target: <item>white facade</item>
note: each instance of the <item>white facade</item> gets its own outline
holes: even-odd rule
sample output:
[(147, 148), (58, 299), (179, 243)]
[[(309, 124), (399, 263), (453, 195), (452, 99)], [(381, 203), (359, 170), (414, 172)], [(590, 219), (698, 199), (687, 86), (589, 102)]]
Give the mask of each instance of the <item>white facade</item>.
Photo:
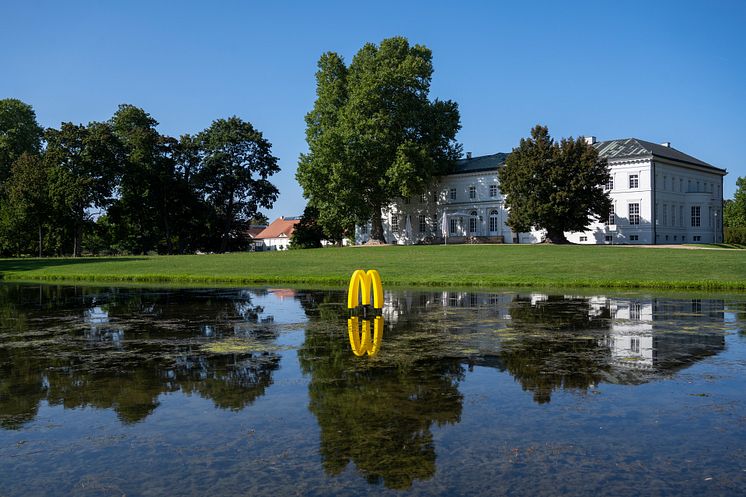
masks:
[[(661, 146), (630, 138), (594, 144), (602, 157), (607, 154), (610, 173), (609, 189), (614, 211), (611, 217), (591, 224), (586, 232), (565, 233), (570, 242), (582, 244), (651, 244), (722, 243), (722, 179), (726, 172), (701, 162), (665, 145)], [(461, 160), (456, 173), (443, 176), (430, 192), (420, 197), (399, 200), (383, 210), (384, 235), (388, 243), (402, 244), (423, 243), (463, 243), (469, 241), (500, 243), (536, 243), (543, 240), (544, 232), (515, 233), (506, 225), (507, 213), (496, 170), (504, 161), (506, 153)], [(365, 243), (369, 238), (369, 225), (356, 227), (356, 243)]]

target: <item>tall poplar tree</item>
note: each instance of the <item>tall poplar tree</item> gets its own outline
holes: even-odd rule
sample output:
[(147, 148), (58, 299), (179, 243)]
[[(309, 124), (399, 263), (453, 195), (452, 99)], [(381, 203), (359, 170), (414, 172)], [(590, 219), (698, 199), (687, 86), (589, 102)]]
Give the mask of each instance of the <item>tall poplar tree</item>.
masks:
[(381, 209), (398, 197), (407, 197), (425, 192), (433, 177), (444, 174), (461, 154), (461, 147), (455, 141), (455, 135), (460, 128), (458, 107), (455, 102), (428, 99), (433, 70), (431, 50), (421, 45), (410, 45), (406, 38), (394, 37), (382, 41), (379, 46), (368, 42), (354, 57), (348, 68), (340, 56), (332, 52), (322, 55), (318, 63), (317, 82), (317, 98), (312, 111), (306, 116), (308, 153), (301, 155), (296, 177), (304, 190), (304, 195), (319, 212), (319, 222), (326, 231), (338, 231), (355, 222), (372, 221), (372, 238), (384, 242)]
[(558, 144), (551, 138), (547, 127), (538, 125), (532, 129), (530, 138), (521, 139), (519, 146), (513, 149), (504, 166), (498, 170), (501, 191), (506, 197), (506, 206), (509, 210), (507, 223), (514, 232), (527, 232), (533, 228), (547, 231), (547, 241), (554, 243), (568, 243), (564, 232), (585, 231), (592, 221), (607, 218), (611, 205), (609, 194), (604, 189), (609, 173), (606, 160), (600, 159), (596, 150), (582, 139), (562, 139)]

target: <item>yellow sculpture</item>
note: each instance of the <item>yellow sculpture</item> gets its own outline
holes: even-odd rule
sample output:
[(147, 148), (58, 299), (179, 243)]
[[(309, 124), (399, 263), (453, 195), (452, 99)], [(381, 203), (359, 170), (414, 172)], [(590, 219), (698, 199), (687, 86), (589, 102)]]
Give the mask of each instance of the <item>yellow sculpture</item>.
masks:
[(373, 334), (371, 338), (371, 320), (367, 314), (371, 304), (373, 309), (380, 310), (383, 306), (383, 289), (379, 272), (373, 269), (366, 271), (359, 269), (354, 271), (351, 277), (348, 290), (348, 309), (357, 309), (362, 308), (362, 336), (360, 332), (360, 320), (359, 316), (353, 316), (348, 319), (348, 334), (353, 353), (357, 356), (362, 356), (366, 354), (373, 357), (380, 349), (383, 332), (383, 317), (379, 315), (373, 318)]
[(354, 271), (350, 280), (348, 292), (348, 309), (354, 309), (361, 305), (366, 306), (371, 305), (371, 292), (373, 299), (373, 308), (380, 309), (383, 307), (383, 292), (381, 280), (379, 272), (374, 269), (366, 271), (359, 269)]
[(376, 316), (373, 321), (373, 335), (371, 340), (371, 323), (369, 319), (362, 319), (362, 335), (360, 335), (359, 322), (359, 318), (355, 316), (348, 318), (348, 333), (351, 346), (353, 353), (357, 356), (362, 356), (366, 354), (373, 356), (379, 352), (383, 336), (383, 316)]

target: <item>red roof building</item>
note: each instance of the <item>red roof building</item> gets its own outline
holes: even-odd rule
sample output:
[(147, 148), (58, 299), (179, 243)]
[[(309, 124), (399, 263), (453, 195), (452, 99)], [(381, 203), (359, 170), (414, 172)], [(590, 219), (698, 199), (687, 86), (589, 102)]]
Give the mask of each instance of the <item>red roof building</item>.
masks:
[(262, 250), (287, 250), (295, 227), (300, 221), (300, 217), (286, 217), (282, 216), (274, 221), (257, 235), (254, 238), (255, 242), (262, 242)]

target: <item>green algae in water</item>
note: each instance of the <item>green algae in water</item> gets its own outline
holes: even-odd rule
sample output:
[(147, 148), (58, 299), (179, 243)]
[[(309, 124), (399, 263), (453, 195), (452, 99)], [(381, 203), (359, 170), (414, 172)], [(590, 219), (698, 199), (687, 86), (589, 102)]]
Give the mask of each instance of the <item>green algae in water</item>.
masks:
[(258, 353), (277, 352), (290, 349), (289, 347), (281, 346), (271, 343), (250, 338), (233, 337), (221, 340), (210, 342), (202, 346), (202, 351), (213, 354), (239, 354)]

